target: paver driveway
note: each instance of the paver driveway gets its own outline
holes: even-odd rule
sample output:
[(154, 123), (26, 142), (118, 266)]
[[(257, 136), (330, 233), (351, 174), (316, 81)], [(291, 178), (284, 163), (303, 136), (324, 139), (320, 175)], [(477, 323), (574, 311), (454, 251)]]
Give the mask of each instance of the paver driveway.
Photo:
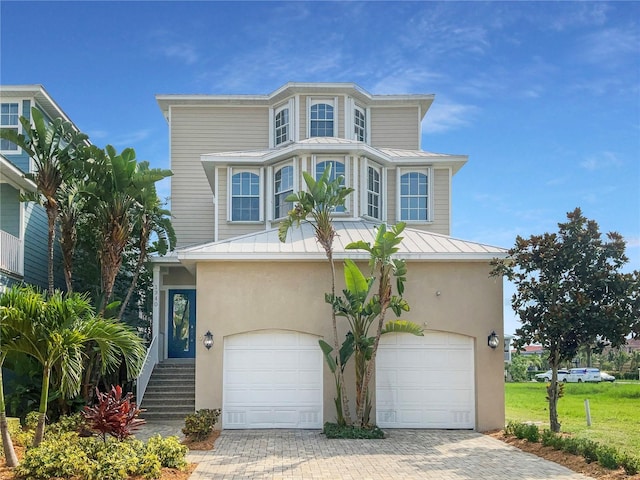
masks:
[(496, 480), (533, 480), (537, 479), (576, 480), (588, 478), (559, 465), (521, 451), (489, 436), (471, 432), (432, 430), (389, 430), (384, 440), (329, 440), (318, 431), (302, 430), (258, 430), (242, 431), (224, 430), (215, 444), (215, 449), (207, 452), (190, 452), (189, 460), (200, 463), (190, 478), (194, 480), (211, 479), (351, 479), (355, 480), (408, 479), (450, 480), (467, 479)]

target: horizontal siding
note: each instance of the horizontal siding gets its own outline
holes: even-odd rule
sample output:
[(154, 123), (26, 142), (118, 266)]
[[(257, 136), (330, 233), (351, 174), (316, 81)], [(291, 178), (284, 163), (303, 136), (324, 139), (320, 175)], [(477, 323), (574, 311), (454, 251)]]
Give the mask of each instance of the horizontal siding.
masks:
[(268, 109), (260, 107), (223, 107), (219, 108), (175, 107), (171, 111), (171, 168), (174, 176), (171, 178), (172, 220), (178, 240), (178, 245), (188, 245), (208, 242), (214, 240), (214, 218), (213, 195), (200, 161), (200, 155), (208, 153), (268, 148), (269, 142)]
[(47, 231), (48, 231), (46, 214), (43, 208), (33, 203), (27, 203), (25, 211), (25, 232), (24, 255), (24, 282), (36, 285), (44, 289), (48, 288), (48, 280), (47, 275), (48, 267), (47, 248), (48, 238)]
[(449, 227), (450, 223), (450, 209), (449, 186), (450, 182), (448, 169), (435, 169), (433, 172), (433, 184), (434, 192), (433, 205), (433, 212), (434, 216), (431, 231), (435, 233), (439, 233), (449, 235), (450, 231)]
[(419, 149), (420, 141), (420, 126), (418, 120), (418, 107), (371, 107), (371, 145), (375, 147), (384, 148)]

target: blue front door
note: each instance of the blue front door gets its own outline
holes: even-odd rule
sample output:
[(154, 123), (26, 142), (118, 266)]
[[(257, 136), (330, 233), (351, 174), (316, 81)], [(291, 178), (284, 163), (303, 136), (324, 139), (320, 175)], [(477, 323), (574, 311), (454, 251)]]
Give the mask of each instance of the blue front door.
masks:
[(195, 358), (195, 325), (196, 321), (195, 314), (195, 290), (169, 290), (169, 321), (168, 358)]

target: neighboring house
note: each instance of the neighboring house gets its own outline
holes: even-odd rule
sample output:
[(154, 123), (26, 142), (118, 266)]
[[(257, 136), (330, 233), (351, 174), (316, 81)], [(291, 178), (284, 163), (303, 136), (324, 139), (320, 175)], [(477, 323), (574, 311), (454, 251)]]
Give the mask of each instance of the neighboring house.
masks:
[[(180, 246), (172, 256), (154, 259), (154, 340), (150, 353), (151, 364), (171, 358), (196, 358), (195, 408), (222, 408), (222, 428), (321, 428), (325, 421), (335, 421), (334, 378), (325, 365), (317, 340), (333, 343), (330, 308), (323, 299), (330, 286), (330, 271), (325, 255), (308, 224), (291, 231), (285, 244), (278, 241), (277, 227), (292, 205), (284, 200), (289, 193), (305, 188), (302, 172), (318, 177), (329, 163), (355, 191), (335, 215), (338, 292), (343, 288), (341, 259), (358, 258), (366, 270), (367, 252), (345, 251), (345, 245), (356, 240), (372, 241), (376, 224), (406, 221), (408, 225), (398, 256), (408, 261), (408, 279), (405, 296), (412, 310), (402, 317), (426, 326), (425, 337), (391, 334), (383, 336), (376, 364), (377, 370), (372, 388), (376, 423), (384, 428), (455, 428), (485, 430), (504, 427), (503, 348), (489, 348), (488, 337), (492, 331), (503, 337), (502, 280), (489, 277), (491, 258), (506, 256), (504, 249), (450, 237), (453, 177), (467, 161), (467, 156), (431, 153), (421, 150), (421, 122), (433, 101), (434, 95), (371, 95), (353, 83), (289, 83), (268, 95), (158, 95), (157, 101), (169, 125), (170, 136), (172, 221)], [(212, 349), (203, 345), (206, 334), (214, 336)], [(343, 339), (346, 322), (339, 319)]]
[[(48, 262), (47, 257), (47, 220), (44, 208), (36, 204), (20, 202), (20, 194), (36, 191), (36, 187), (33, 182), (24, 178), (24, 173), (34, 173), (34, 164), (27, 154), (14, 144), (5, 140), (0, 140), (0, 292), (15, 283), (25, 282), (46, 289), (48, 284), (47, 275)], [(22, 134), (22, 127), (19, 121), (20, 115), (30, 119), (31, 108), (35, 106), (49, 119), (60, 117), (70, 121), (67, 116), (41, 85), (0, 85), (0, 127), (5, 128), (14, 128)], [(63, 288), (64, 282), (60, 268), (56, 280), (56, 285)]]

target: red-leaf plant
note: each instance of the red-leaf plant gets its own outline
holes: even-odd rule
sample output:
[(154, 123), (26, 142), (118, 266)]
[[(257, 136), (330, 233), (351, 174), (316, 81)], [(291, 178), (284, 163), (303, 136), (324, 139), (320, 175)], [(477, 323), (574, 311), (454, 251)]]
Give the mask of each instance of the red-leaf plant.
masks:
[(121, 385), (111, 386), (110, 392), (101, 393), (96, 386), (96, 395), (98, 402), (94, 407), (84, 406), (83, 414), (91, 429), (101, 433), (105, 443), (107, 434), (112, 436), (121, 441), (132, 435), (135, 430), (145, 423), (144, 419), (137, 418), (139, 414), (143, 411), (137, 407), (136, 403), (132, 401), (133, 394), (129, 392), (123, 398)]

